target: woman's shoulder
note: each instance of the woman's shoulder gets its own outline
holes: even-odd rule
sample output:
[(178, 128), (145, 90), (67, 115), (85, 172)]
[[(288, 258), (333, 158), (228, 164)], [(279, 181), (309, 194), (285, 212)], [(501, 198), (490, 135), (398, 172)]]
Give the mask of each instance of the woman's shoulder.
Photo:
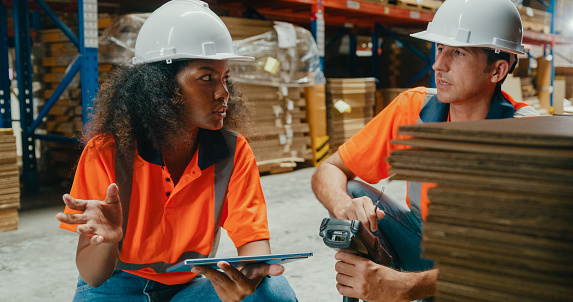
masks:
[(115, 141), (113, 135), (99, 134), (93, 137), (86, 142), (84, 149), (84, 154), (99, 154), (100, 156), (104, 154), (110, 154), (115, 151)]

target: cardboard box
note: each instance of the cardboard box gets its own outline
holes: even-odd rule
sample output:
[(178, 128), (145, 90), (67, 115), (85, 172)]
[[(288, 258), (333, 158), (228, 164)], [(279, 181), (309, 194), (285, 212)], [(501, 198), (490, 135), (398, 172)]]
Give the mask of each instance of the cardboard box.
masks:
[(549, 111), (551, 106), (550, 105), (550, 100), (551, 78), (551, 61), (546, 58), (548, 57), (538, 57), (537, 60), (537, 78), (536, 82), (537, 88), (537, 93), (538, 97), (541, 107)]

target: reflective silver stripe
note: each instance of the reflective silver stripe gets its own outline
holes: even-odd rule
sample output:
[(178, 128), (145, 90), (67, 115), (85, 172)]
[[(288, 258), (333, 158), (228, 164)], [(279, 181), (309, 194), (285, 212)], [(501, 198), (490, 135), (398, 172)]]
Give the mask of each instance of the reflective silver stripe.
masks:
[[(422, 109), (426, 106), (430, 99), (436, 95), (437, 95), (437, 89), (435, 88), (427, 88), (427, 93), (422, 106), (421, 109)], [(417, 124), (425, 123), (421, 120), (421, 118), (419, 115), (417, 122)]]
[(515, 110), (514, 117), (522, 117), (535, 116), (539, 116), (539, 113), (531, 106), (526, 106)]
[(408, 181), (407, 185), (408, 189), (408, 198), (410, 202), (411, 210), (412, 212), (420, 222), (424, 219), (422, 219), (421, 210), (421, 202), (422, 182)]
[(226, 158), (216, 163), (215, 164), (214, 187), (214, 230), (214, 235), (212, 249), (210, 255), (206, 255), (193, 251), (184, 252), (175, 263), (156, 262), (156, 263), (137, 264), (127, 263), (122, 261), (118, 258), (116, 262), (115, 269), (124, 270), (139, 270), (145, 268), (151, 268), (157, 273), (164, 273), (168, 267), (186, 259), (191, 259), (213, 257), (216, 253), (219, 245), (221, 222), (221, 216), (228, 186), (233, 170), (237, 139), (238, 133), (229, 130), (223, 129), (221, 131), (229, 150), (230, 155)]

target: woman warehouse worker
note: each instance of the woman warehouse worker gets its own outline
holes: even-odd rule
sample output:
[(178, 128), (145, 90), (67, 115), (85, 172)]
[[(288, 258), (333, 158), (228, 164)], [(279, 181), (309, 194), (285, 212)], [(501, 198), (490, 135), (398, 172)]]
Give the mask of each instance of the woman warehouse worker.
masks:
[(296, 301), (295, 294), (282, 274), (283, 266), (265, 264), (251, 265), (238, 269), (225, 262), (218, 263), (220, 270), (204, 266), (193, 268), (192, 272), (165, 273), (167, 268), (185, 259), (213, 257), (217, 249), (220, 227), (225, 228), (236, 247), (239, 256), (271, 254), (265, 201), (254, 156), (245, 138), (232, 130), (245, 130), (250, 121), (243, 101), (230, 80), (226, 60), (254, 60), (238, 55), (225, 24), (200, 0), (174, 0), (165, 4), (150, 15), (139, 32), (132, 65), (119, 68), (107, 83), (102, 86), (95, 103), (95, 115), (83, 138), (86, 145), (78, 164), (71, 192), (63, 196), (67, 209), (55, 217), (61, 222), (60, 227), (79, 233), (76, 263), (80, 275), (74, 301)]

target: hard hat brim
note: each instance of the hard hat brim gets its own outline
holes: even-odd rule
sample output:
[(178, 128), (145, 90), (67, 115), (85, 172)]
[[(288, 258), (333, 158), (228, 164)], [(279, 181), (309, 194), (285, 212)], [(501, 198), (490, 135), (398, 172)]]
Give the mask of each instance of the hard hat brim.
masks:
[(135, 65), (139, 64), (148, 63), (158, 62), (172, 60), (172, 61), (179, 60), (201, 59), (212, 60), (225, 60), (248, 61), (254, 61), (256, 58), (249, 56), (242, 56), (230, 53), (219, 53), (219, 54), (207, 56), (186, 54), (178, 54), (159, 57), (155, 57), (147, 59), (142, 57), (134, 57), (131, 62)]
[(516, 50), (497, 46), (493, 44), (478, 44), (463, 42), (461, 42), (453, 38), (442, 35), (431, 33), (426, 30), (421, 32), (415, 33), (409, 36), (420, 39), (445, 45), (455, 47), (477, 47), (494, 49), (498, 49), (501, 51), (514, 54), (518, 54), (523, 55), (527, 53), (525, 52)]

